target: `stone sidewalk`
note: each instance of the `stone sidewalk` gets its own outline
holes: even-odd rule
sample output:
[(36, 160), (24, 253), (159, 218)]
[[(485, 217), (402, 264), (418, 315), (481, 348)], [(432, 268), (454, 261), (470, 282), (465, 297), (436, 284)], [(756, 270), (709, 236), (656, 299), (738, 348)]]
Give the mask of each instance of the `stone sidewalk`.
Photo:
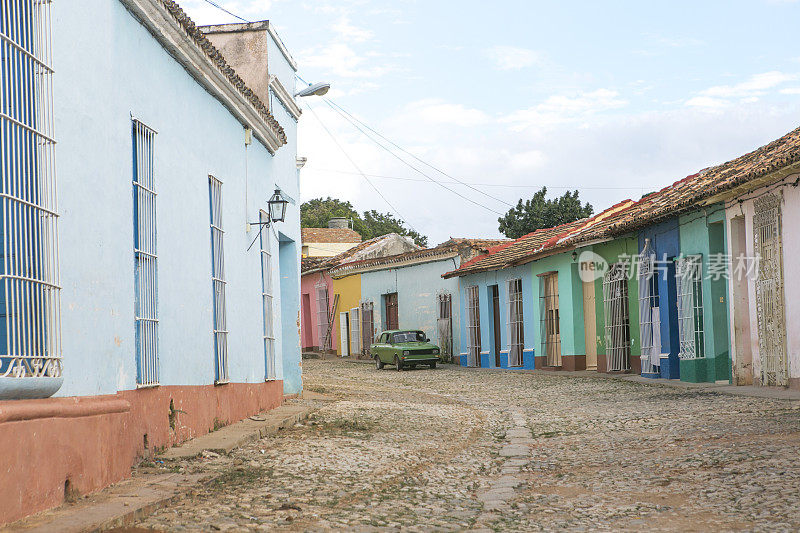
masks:
[[(191, 440), (154, 457), (151, 467), (134, 469), (133, 477), (115, 484), (108, 488), (52, 510), (46, 511), (1, 528), (0, 532), (48, 533), (55, 531), (66, 533), (77, 533), (91, 531), (102, 531), (131, 525), (174, 501), (191, 495), (199, 485), (213, 481), (214, 477), (207, 472), (192, 473), (182, 472), (172, 462), (195, 458), (216, 457), (243, 445), (272, 435), (305, 419), (321, 405), (334, 399), (327, 396), (308, 391), (301, 400), (289, 400), (278, 408), (262, 413)], [(152, 463), (144, 460), (143, 464)]]

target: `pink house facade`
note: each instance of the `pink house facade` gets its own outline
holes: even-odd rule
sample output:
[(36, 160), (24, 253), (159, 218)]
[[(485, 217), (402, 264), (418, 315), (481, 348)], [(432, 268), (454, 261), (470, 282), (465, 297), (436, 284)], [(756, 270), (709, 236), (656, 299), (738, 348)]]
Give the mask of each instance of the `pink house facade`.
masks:
[(330, 328), (328, 333), (328, 326), (331, 316), (335, 316), (332, 309), (333, 300), (332, 280), (325, 267), (308, 270), (301, 275), (301, 346), (303, 351), (320, 351), (329, 350), (333, 347), (338, 346), (338, 334), (335, 327)]

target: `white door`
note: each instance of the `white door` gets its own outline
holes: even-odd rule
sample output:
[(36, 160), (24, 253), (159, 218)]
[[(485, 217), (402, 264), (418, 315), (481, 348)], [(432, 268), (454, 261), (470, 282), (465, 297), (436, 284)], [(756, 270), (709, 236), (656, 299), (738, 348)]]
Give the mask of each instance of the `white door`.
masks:
[(349, 356), (348, 330), (348, 312), (341, 312), (339, 317), (340, 327), (340, 353), (342, 357)]
[(350, 353), (357, 357), (361, 351), (360, 340), (361, 342), (360, 327), (360, 308), (352, 308), (349, 313), (350, 321)]

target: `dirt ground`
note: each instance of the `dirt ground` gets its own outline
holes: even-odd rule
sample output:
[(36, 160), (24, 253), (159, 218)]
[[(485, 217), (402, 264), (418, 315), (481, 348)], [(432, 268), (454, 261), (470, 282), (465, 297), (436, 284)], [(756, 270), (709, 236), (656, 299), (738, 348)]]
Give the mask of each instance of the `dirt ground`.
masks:
[(305, 389), (335, 397), (304, 423), (223, 456), (207, 453), (203, 458), (155, 467), (217, 475), (194, 494), (146, 518), (136, 527), (170, 531), (197, 530), (269, 531), (274, 530), (533, 531), (537, 530), (800, 531), (800, 402), (731, 396), (609, 379), (564, 377), (552, 374), (466, 369), (449, 366), (400, 372), (352, 362), (307, 360), (303, 368)]

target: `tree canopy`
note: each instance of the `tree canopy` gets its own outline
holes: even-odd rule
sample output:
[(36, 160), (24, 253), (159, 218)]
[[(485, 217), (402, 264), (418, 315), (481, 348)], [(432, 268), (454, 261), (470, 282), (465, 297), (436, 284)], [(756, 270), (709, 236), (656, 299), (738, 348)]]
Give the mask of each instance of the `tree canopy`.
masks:
[(428, 241), (427, 237), (405, 227), (403, 222), (395, 217), (390, 213), (381, 213), (375, 210), (364, 211), (362, 216), (357, 212), (349, 201), (344, 201), (330, 197), (309, 200), (301, 205), (301, 227), (327, 227), (330, 218), (341, 217), (352, 219), (353, 229), (357, 232), (366, 240), (389, 233), (396, 233), (400, 235), (411, 237), (418, 246), (426, 247)]
[(582, 206), (577, 189), (572, 192), (567, 191), (563, 196), (550, 200), (546, 198), (547, 188), (543, 187), (529, 200), (524, 201), (520, 199), (517, 205), (509, 210), (503, 217), (498, 218), (500, 232), (509, 238), (515, 239), (539, 229), (553, 227), (593, 215), (593, 208), (588, 202)]

